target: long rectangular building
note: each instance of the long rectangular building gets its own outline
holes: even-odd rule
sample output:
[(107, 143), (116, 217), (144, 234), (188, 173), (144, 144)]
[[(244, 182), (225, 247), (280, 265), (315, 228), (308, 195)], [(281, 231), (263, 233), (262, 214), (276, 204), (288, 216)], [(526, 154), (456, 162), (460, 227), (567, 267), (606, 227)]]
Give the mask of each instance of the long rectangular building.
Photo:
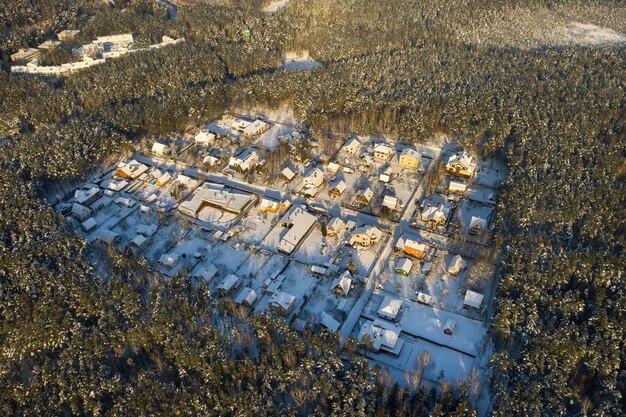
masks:
[(288, 227), (289, 229), (278, 244), (278, 251), (288, 254), (291, 254), (301, 241), (315, 225), (317, 221), (316, 217), (299, 207), (294, 206), (288, 213), (284, 215), (280, 222), (284, 226)]
[(242, 213), (255, 199), (254, 195), (228, 189), (222, 185), (211, 183), (205, 183), (191, 198), (181, 203), (178, 208), (181, 213), (188, 215), (192, 217), (197, 217), (198, 213), (202, 206), (206, 205), (218, 208), (222, 210), (237, 214)]

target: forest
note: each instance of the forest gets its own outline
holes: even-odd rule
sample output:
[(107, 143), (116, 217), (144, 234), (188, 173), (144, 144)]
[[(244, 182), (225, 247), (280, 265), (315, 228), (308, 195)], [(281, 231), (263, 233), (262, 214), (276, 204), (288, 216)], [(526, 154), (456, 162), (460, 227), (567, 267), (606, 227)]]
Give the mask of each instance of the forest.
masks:
[[(147, 135), (166, 134), (208, 121), (230, 106), (293, 106), (295, 116), (320, 136), (329, 131), (392, 134), (415, 144), (443, 132), (480, 156), (496, 155), (507, 162), (508, 177), (498, 204), (494, 243), (501, 252), (496, 309), (490, 328), (496, 348), (491, 365), (491, 414), (498, 416), (623, 415), (626, 409), (626, 276), (625, 240), (626, 164), (624, 45), (540, 45), (533, 27), (520, 28), (514, 40), (495, 24), (538, 9), (626, 31), (626, 8), (621, 1), (567, 1), (556, 3), (541, 0), (479, 1), (376, 1), (292, 0), (275, 15), (263, 13), (256, 4), (216, 5), (203, 3), (178, 8), (177, 19), (169, 19), (166, 9), (148, 0), (121, 1), (112, 6), (87, 1), (9, 0), (0, 13), (0, 52), (4, 60), (19, 47), (34, 46), (61, 28), (79, 27), (88, 37), (132, 30), (148, 43), (164, 34), (187, 39), (183, 44), (130, 56), (62, 78), (39, 78), (0, 73), (0, 246), (0, 358), (0, 412), (4, 415), (460, 415), (475, 415), (476, 410), (464, 387), (422, 385), (406, 389), (390, 381), (384, 370), (372, 369), (348, 350), (342, 358), (334, 335), (295, 332), (273, 317), (243, 318), (233, 306), (214, 300), (184, 277), (165, 281), (142, 260), (101, 247), (89, 248), (46, 204), (43, 191), (48, 183), (81, 179), (112, 155), (123, 153)], [(279, 68), (283, 52), (306, 51), (324, 65), (311, 71), (284, 71)], [(89, 265), (94, 250), (107, 254), (106, 276), (102, 276)], [(240, 36), (243, 28), (253, 31), (249, 41)], [(482, 38), (484, 26), (496, 28)]]

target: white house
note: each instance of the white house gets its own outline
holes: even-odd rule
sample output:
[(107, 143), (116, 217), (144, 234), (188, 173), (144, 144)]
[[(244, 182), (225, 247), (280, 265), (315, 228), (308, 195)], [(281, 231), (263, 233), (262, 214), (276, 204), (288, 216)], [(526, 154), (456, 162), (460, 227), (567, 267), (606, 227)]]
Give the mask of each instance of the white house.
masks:
[(407, 258), (402, 258), (397, 261), (395, 269), (397, 273), (404, 275), (409, 275), (411, 271), (413, 264), (411, 260)]
[(341, 150), (341, 153), (348, 155), (355, 155), (360, 151), (361, 147), (361, 143), (355, 138), (350, 138), (344, 145)]
[(295, 305), (295, 296), (282, 291), (278, 291), (273, 293), (268, 303), (272, 312), (277, 313), (283, 316), (287, 316), (293, 309)]
[(484, 295), (477, 292), (471, 290), (467, 290), (466, 293), (464, 301), (464, 307), (470, 307), (475, 309), (479, 309), (481, 307), (484, 297)]
[(220, 283), (217, 288), (218, 293), (220, 296), (224, 296), (230, 293), (241, 286), (242, 282), (241, 278), (233, 274), (230, 274), (224, 278)]
[(303, 178), (303, 182), (305, 187), (318, 187), (322, 185), (324, 180), (323, 172), (318, 168), (316, 168), (311, 171)]
[(266, 131), (269, 127), (268, 123), (258, 119), (246, 126), (243, 130), (244, 136), (250, 138), (257, 136)]
[(98, 225), (97, 223), (93, 217), (90, 217), (80, 224), (81, 228), (86, 232), (90, 232), (95, 229)]
[(345, 230), (345, 223), (342, 219), (338, 217), (333, 217), (329, 222), (326, 227), (327, 235), (328, 236), (330, 237), (335, 236), (341, 233)]
[(358, 244), (365, 246), (370, 246), (379, 242), (382, 238), (382, 234), (381, 230), (374, 226), (363, 226), (353, 230), (350, 242), (351, 245)]
[(287, 181), (291, 181), (295, 176), (296, 175), (289, 167), (285, 167), (280, 173)]
[(93, 210), (81, 204), (75, 202), (72, 206), (72, 214), (80, 221), (84, 221), (91, 217)]
[(400, 335), (401, 329), (383, 321), (378, 319), (373, 321), (367, 320), (362, 326), (358, 335), (358, 339), (362, 345), (375, 352), (383, 351), (398, 356), (401, 352), (404, 340), (399, 337)]
[(379, 144), (374, 147), (374, 158), (380, 160), (385, 161), (389, 160), (392, 155), (393, 155), (394, 151), (392, 148), (387, 145), (383, 144)]
[(201, 278), (205, 280), (207, 282), (211, 280), (217, 273), (217, 269), (214, 265), (209, 263), (208, 265), (203, 267), (193, 274), (193, 277), (197, 278)]
[(377, 314), (381, 317), (391, 321), (394, 321), (397, 317), (401, 309), (402, 305), (402, 300), (393, 297), (389, 295), (385, 295), (379, 307)]
[(328, 193), (330, 196), (334, 196), (337, 197), (341, 195), (346, 191), (347, 187), (346, 182), (340, 179), (330, 186)]
[(353, 280), (351, 275), (349, 271), (345, 271), (342, 275), (335, 280), (332, 285), (332, 288), (335, 294), (339, 295), (343, 297), (347, 297), (353, 284)]
[(388, 208), (388, 209), (393, 211), (398, 210), (399, 206), (399, 201), (397, 197), (386, 195), (384, 197), (382, 206)]
[(369, 187), (365, 187), (367, 188), (362, 189), (357, 192), (357, 198), (359, 202), (366, 205), (370, 203), (372, 199), (374, 194), (371, 188)]
[(278, 244), (277, 249), (281, 252), (289, 254), (296, 248), (301, 241), (317, 223), (317, 218), (299, 207), (293, 207), (292, 210), (284, 215), (280, 222), (284, 226), (289, 228), (287, 232)]
[(461, 194), (465, 193), (468, 185), (460, 181), (456, 181), (452, 180), (449, 184), (449, 191), (453, 193)]
[(170, 254), (171, 253), (166, 253), (161, 255), (159, 259), (159, 263), (171, 269), (175, 267), (178, 263), (180, 259), (179, 255), (174, 253)]
[(215, 140), (215, 134), (205, 131), (199, 131), (195, 136), (195, 141), (196, 145), (201, 146), (207, 147), (213, 144)]
[(167, 145), (156, 142), (153, 145), (151, 150), (153, 154), (160, 155), (165, 155), (169, 154), (170, 150), (170, 149)]
[(242, 305), (249, 308), (253, 306), (256, 301), (258, 297), (257, 293), (251, 288), (245, 287), (238, 295), (234, 300), (235, 303)]

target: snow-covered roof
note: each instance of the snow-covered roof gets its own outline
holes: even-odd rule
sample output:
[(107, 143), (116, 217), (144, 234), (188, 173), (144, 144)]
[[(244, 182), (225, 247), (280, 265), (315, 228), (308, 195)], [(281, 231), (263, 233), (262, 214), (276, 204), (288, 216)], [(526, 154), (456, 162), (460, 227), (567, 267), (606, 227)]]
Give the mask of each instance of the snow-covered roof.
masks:
[(430, 295), (420, 292), (417, 295), (417, 301), (424, 304), (431, 305), (432, 305), (433, 301), (433, 297)]
[(217, 269), (213, 264), (209, 263), (209, 264), (203, 267), (193, 274), (194, 277), (198, 278), (202, 278), (206, 281), (210, 281), (216, 274), (217, 273)]
[(203, 159), (203, 163), (206, 164), (211, 165), (211, 166), (216, 164), (219, 160), (219, 159), (210, 155), (208, 155)]
[(450, 212), (450, 208), (442, 204), (436, 206), (429, 206), (424, 209), (421, 214), (421, 220), (427, 222), (433, 221), (439, 223), (445, 223), (449, 216)]
[(156, 154), (165, 154), (169, 152), (169, 148), (167, 145), (156, 142), (154, 142), (151, 151)]
[(168, 267), (171, 267), (177, 264), (179, 260), (179, 255), (175, 253), (165, 253), (161, 255), (158, 262)]
[(74, 195), (74, 199), (77, 203), (82, 204), (91, 199), (100, 193), (100, 188), (96, 186), (91, 186), (76, 190)]
[(135, 246), (140, 247), (146, 242), (147, 238), (144, 236), (140, 234), (138, 234), (131, 240), (130, 244)]
[(420, 160), (421, 156), (420, 153), (413, 149), (409, 148), (405, 148), (401, 153), (401, 157), (403, 156), (412, 158), (418, 160)]
[(385, 295), (383, 300), (380, 305), (378, 311), (378, 315), (387, 318), (391, 319), (395, 319), (400, 310), (402, 306), (402, 300), (393, 297), (389, 295)]
[(93, 217), (89, 217), (88, 219), (81, 223), (81, 226), (84, 230), (89, 231), (97, 227), (97, 223), (95, 219)]
[(337, 173), (341, 167), (340, 166), (340, 165), (334, 162), (330, 162), (327, 166), (327, 170), (332, 173)]
[(285, 310), (289, 310), (294, 302), (295, 300), (295, 296), (290, 294), (283, 291), (278, 291), (271, 295), (269, 302), (270, 305), (279, 307)]
[(374, 153), (382, 153), (387, 155), (391, 155), (393, 153), (393, 149), (387, 145), (385, 144), (379, 144), (374, 147)]
[(318, 168), (315, 168), (307, 174), (304, 178), (304, 183), (308, 185), (318, 186), (322, 184), (324, 180), (323, 172)]
[(268, 125), (267, 123), (261, 120), (258, 119), (246, 126), (243, 131), (245, 135), (249, 136), (253, 136), (258, 134), (264, 130)]
[(195, 140), (196, 144), (208, 144), (212, 143), (215, 139), (215, 134), (213, 133), (208, 132), (204, 131), (199, 131), (195, 136)]
[(170, 181), (171, 179), (171, 175), (168, 173), (170, 172), (166, 172), (158, 178), (157, 181), (159, 184), (164, 185)]
[(483, 218), (472, 216), (470, 222), (469, 229), (472, 229), (477, 228), (481, 230), (485, 230), (487, 224), (487, 220)]
[(358, 196), (368, 201), (368, 202), (371, 201), (371, 200), (373, 196), (373, 192), (370, 187), (367, 187), (367, 188), (359, 190), (357, 193)]
[(291, 181), (295, 176), (296, 175), (289, 167), (285, 167), (281, 172), (281, 173), (287, 180)]
[(461, 256), (457, 254), (451, 260), (448, 266), (448, 273), (452, 274), (456, 274), (460, 271), (466, 267), (466, 262)]
[(394, 210), (397, 208), (398, 204), (398, 198), (393, 196), (388, 195), (384, 196), (384, 197), (382, 206)]
[(336, 181), (330, 188), (331, 191), (334, 191), (340, 194), (342, 194), (347, 188), (345, 181), (341, 180)]
[(243, 304), (245, 301), (249, 306), (253, 305), (256, 301), (258, 296), (256, 292), (252, 288), (246, 287), (242, 289), (242, 290), (235, 299), (234, 302), (238, 304)]
[(471, 290), (467, 290), (464, 301), (464, 306), (467, 306), (472, 307), (477, 309), (480, 308), (484, 298), (484, 295), (477, 292)]
[(222, 280), (218, 286), (218, 290), (223, 290), (227, 292), (228, 292), (239, 284), (240, 280), (241, 279), (237, 276), (233, 274), (229, 274)]
[(382, 231), (376, 227), (374, 226), (362, 226), (352, 231), (352, 235), (358, 235), (363, 234), (368, 236), (373, 239), (381, 239), (382, 237)]
[[(351, 275), (348, 271), (345, 271), (344, 273), (333, 282), (332, 288), (341, 290), (342, 294), (346, 297), (348, 295), (353, 281), (351, 277)], [(345, 274), (345, 272), (348, 272), (348, 274)]]
[(449, 186), (449, 190), (453, 192), (465, 192), (467, 187), (468, 186), (464, 183), (459, 181), (450, 181)]
[(340, 323), (327, 313), (323, 311), (320, 315), (319, 319), (319, 323), (330, 331), (334, 333), (335, 332), (339, 329), (340, 325)]
[(404, 240), (404, 244), (403, 248), (410, 248), (415, 250), (419, 252), (424, 252), (427, 248), (426, 244), (410, 239), (409, 240), (408, 238)]
[(374, 321), (367, 320), (362, 326), (359, 332), (358, 338), (362, 343), (366, 337), (371, 341), (371, 346), (375, 351), (384, 350), (394, 352), (397, 342), (398, 342), (401, 329), (392, 327), (381, 320), (377, 319)]
[(338, 217), (333, 217), (327, 225), (327, 229), (339, 230), (344, 227), (345, 227), (345, 223), (342, 219)]
[(179, 210), (188, 213), (197, 213), (203, 203), (209, 204), (230, 212), (240, 213), (250, 202), (254, 200), (254, 196), (250, 194), (229, 190), (218, 184), (208, 183), (204, 183), (198, 190), (191, 199), (186, 200), (179, 205)]
[(405, 273), (405, 274), (409, 274), (412, 268), (413, 264), (413, 263), (410, 259), (406, 258), (402, 258), (397, 261), (395, 269), (398, 271), (401, 271)]
[(278, 245), (278, 249), (286, 253), (291, 253), (299, 243), (300, 241), (316, 223), (317, 218), (299, 207), (293, 207), (290, 212), (286, 213), (281, 220), (281, 223), (291, 225), (291, 226)]
[(360, 149), (361, 145), (361, 143), (355, 138), (350, 138), (344, 145), (342, 148), (343, 151), (351, 153), (354, 153)]

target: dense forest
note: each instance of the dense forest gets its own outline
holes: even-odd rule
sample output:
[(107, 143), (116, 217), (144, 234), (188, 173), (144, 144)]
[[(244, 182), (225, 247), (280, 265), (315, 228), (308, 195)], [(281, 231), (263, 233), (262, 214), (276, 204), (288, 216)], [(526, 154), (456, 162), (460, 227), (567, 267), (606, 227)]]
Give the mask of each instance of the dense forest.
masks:
[[(443, 132), (480, 155), (497, 155), (506, 161), (509, 173), (498, 207), (494, 242), (502, 253), (495, 313), (490, 329), (497, 347), (492, 363), (492, 414), (497, 415), (623, 415), (626, 409), (626, 276), (625, 240), (626, 164), (624, 45), (543, 45), (535, 27), (512, 23), (513, 38), (500, 28), (514, 16), (560, 16), (626, 31), (626, 8), (621, 1), (456, 1), (292, 0), (275, 15), (264, 14), (253, 1), (227, 5), (200, 4), (178, 8), (177, 19), (169, 19), (166, 8), (147, 0), (116, 1), (114, 5), (87, 1), (9, 0), (0, 12), (0, 51), (4, 59), (19, 47), (34, 46), (61, 28), (79, 27), (87, 37), (129, 31), (137, 32), (141, 42), (149, 43), (166, 34), (187, 39), (184, 43), (152, 52), (138, 53), (61, 79), (0, 74), (0, 235), (0, 374), (2, 415), (207, 415), (472, 415), (476, 412), (463, 386), (405, 389), (391, 383), (383, 370), (374, 369), (349, 353), (342, 359), (334, 336), (295, 332), (271, 317), (242, 318), (232, 306), (214, 300), (185, 277), (164, 282), (144, 261), (79, 241), (41, 198), (43, 186), (53, 181), (78, 179), (112, 155), (123, 152), (146, 135), (168, 133), (210, 120), (230, 105), (293, 106), (296, 117), (320, 135), (327, 131), (386, 132), (416, 143)], [(324, 64), (316, 70), (290, 72), (279, 69), (282, 53), (306, 51)], [(93, 251), (106, 252), (106, 276), (101, 276), (89, 266)], [(253, 31), (249, 41), (240, 36), (243, 28)]]

